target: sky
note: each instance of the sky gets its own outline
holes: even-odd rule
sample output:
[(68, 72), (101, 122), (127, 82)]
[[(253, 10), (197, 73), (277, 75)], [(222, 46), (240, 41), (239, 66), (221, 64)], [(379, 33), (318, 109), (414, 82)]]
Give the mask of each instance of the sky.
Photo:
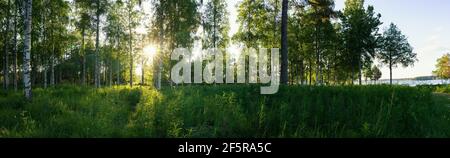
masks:
[[(413, 67), (403, 68), (401, 66), (393, 70), (393, 78), (411, 78), (419, 76), (430, 76), (435, 68), (436, 60), (447, 52), (450, 52), (450, 0), (366, 0), (366, 6), (370, 5), (374, 6), (376, 12), (382, 15), (381, 20), (384, 24), (380, 27), (382, 32), (391, 23), (395, 23), (401, 30), (403, 34), (407, 36), (410, 43), (414, 48), (414, 51), (417, 55), (419, 61), (415, 63)], [(238, 28), (238, 24), (236, 21), (236, 15), (237, 13), (236, 4), (240, 1), (236, 0), (227, 0), (230, 17), (231, 28), (230, 35), (234, 34)], [(382, 67), (383, 79), (389, 79), (389, 70), (386, 66), (380, 65), (378, 62), (374, 63)], [(340, 11), (344, 6), (345, 0), (336, 0), (335, 3), (336, 4), (335, 9)]]

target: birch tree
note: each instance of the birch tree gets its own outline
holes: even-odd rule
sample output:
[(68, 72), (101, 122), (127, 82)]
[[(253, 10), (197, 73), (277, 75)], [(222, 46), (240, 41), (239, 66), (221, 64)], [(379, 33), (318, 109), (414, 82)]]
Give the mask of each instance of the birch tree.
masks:
[(32, 0), (24, 0), (25, 4), (24, 25), (24, 41), (23, 70), (24, 93), (26, 99), (31, 100), (32, 98), (32, 93), (31, 76), (30, 74), (31, 70), (31, 66), (30, 62), (31, 58), (31, 35), (32, 27), (31, 29), (32, 21)]
[(11, 1), (9, 0), (8, 1), (6, 9), (6, 26), (4, 35), (5, 37), (3, 45), (4, 43), (3, 65), (3, 89), (7, 90), (9, 85), (9, 49), (10, 41), (9, 37), (10, 31), (10, 24), (11, 18), (10, 14), (11, 10)]

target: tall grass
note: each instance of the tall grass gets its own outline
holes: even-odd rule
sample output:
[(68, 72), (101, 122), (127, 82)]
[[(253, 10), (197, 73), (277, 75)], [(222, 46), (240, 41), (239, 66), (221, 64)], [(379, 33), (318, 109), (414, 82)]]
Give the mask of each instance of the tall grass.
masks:
[(331, 137), (335, 138), (344, 137), (450, 137), (450, 121), (448, 117), (450, 111), (442, 105), (435, 103), (429, 90), (398, 86), (392, 87), (388, 86), (322, 87), (282, 87), (277, 95), (260, 95), (258, 86), (187, 86), (164, 90), (160, 93), (153, 90), (143, 90), (144, 94), (131, 121), (135, 130), (134, 136), (163, 137), (286, 137), (312, 138)]
[(416, 86), (421, 89), (425, 89), (430, 90), (437, 93), (445, 93), (450, 94), (450, 85), (418, 85), (420, 86)]
[(132, 105), (136, 105), (140, 95), (140, 91), (136, 89), (122, 88), (106, 88), (98, 90), (86, 87), (66, 86), (60, 86), (54, 88), (34, 90), (34, 99), (30, 102), (25, 102), (20, 94), (10, 92), (7, 97), (1, 97), (0, 102), (0, 137), (91, 137), (122, 137), (127, 134), (124, 128), (127, 123), (128, 117), (132, 111)]
[(272, 95), (259, 95), (259, 85), (249, 85), (196, 86), (166, 87), (161, 91), (157, 91), (151, 88), (136, 88), (120, 87), (96, 89), (88, 87), (80, 87), (67, 85), (46, 89), (34, 89), (34, 99), (30, 102), (24, 101), (20, 93), (8, 92), (0, 93), (0, 137), (159, 137), (166, 138), (195, 137), (270, 138), (286, 137), (305, 138), (378, 137), (388, 138), (409, 137), (450, 137), (450, 115), (449, 101), (445, 98), (433, 96), (430, 90), (426, 88), (416, 88), (397, 86), (341, 86), (333, 87), (321, 86), (317, 87), (299, 86), (281, 87), (279, 93)]

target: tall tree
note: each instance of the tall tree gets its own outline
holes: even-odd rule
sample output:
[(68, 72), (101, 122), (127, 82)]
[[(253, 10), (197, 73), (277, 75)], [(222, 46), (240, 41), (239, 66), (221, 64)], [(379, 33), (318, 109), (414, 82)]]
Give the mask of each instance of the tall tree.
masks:
[(417, 54), (413, 52), (413, 49), (409, 43), (406, 36), (402, 34), (402, 33), (399, 29), (395, 24), (391, 23), (389, 27), (383, 34), (381, 42), (381, 50), (378, 57), (383, 64), (387, 64), (389, 68), (390, 72), (390, 84), (392, 84), (392, 69), (400, 64), (404, 67), (407, 67), (414, 64), (417, 60)]
[[(204, 39), (202, 43), (204, 48), (226, 48), (229, 42), (229, 38), (228, 34), (230, 29), (227, 9), (227, 2), (220, 0), (208, 0), (205, 5), (205, 7), (202, 16), (202, 24), (205, 34)], [(202, 2), (205, 3), (205, 1)]]
[[(197, 29), (200, 23), (200, 18), (197, 4), (195, 0), (175, 1), (153, 0), (153, 8), (154, 14), (152, 21), (152, 27), (150, 36), (153, 41), (159, 41), (159, 50), (156, 56), (156, 70), (154, 76), (156, 77), (154, 80), (156, 89), (161, 89), (161, 80), (169, 81), (170, 73), (168, 73), (169, 67), (173, 64), (170, 60), (167, 50), (172, 50), (178, 47), (192, 47), (194, 40), (193, 34), (197, 31)], [(167, 73), (162, 72), (167, 70)]]
[[(33, 64), (33, 71), (36, 75), (39, 72), (38, 67), (44, 67), (46, 73), (48, 62), (50, 66), (50, 85), (53, 86), (57, 83), (55, 82), (62, 80), (62, 74), (61, 70), (62, 62), (62, 58), (66, 51), (70, 46), (68, 42), (69, 36), (68, 30), (69, 24), (69, 12), (70, 8), (68, 2), (63, 0), (45, 0), (36, 5), (36, 7), (41, 7), (46, 8), (41, 10), (37, 10), (36, 14), (41, 15), (41, 16), (36, 17), (37, 22), (34, 26), (42, 28), (39, 30), (35, 29), (34, 33), (41, 31), (37, 38), (40, 46), (34, 46), (43, 52), (37, 54), (33, 57), (37, 59), (42, 58), (43, 62), (38, 62), (41, 60), (34, 60)], [(49, 62), (46, 61), (48, 60), (44, 58), (49, 57)], [(36, 81), (37, 77), (32, 80)], [(49, 37), (49, 40), (46, 38)]]
[(127, 0), (126, 3), (127, 13), (128, 25), (129, 37), (128, 41), (129, 47), (129, 53), (130, 67), (129, 71), (130, 75), (130, 83), (129, 83), (132, 88), (133, 84), (133, 70), (134, 72), (133, 66), (134, 62), (133, 46), (133, 30), (137, 25), (135, 19), (136, 21), (135, 15), (136, 17), (136, 12), (134, 9), (138, 2), (140, 3), (140, 1), (134, 0)]
[(442, 56), (442, 57), (437, 60), (436, 69), (433, 73), (434, 74), (438, 77), (444, 79), (449, 79), (450, 77), (450, 53), (447, 53)]
[(376, 82), (377, 81), (382, 77), (382, 73), (378, 67), (377, 66), (373, 66), (371, 70), (372, 71), (372, 75), (370, 79)]
[(167, 5), (166, 1), (159, 0), (155, 0), (153, 1), (154, 15), (155, 15), (152, 20), (153, 22), (153, 31), (152, 38), (154, 41), (158, 40), (159, 42), (158, 50), (157, 55), (155, 55), (156, 60), (154, 60), (154, 69), (153, 80), (153, 84), (156, 89), (161, 89), (161, 85), (163, 66), (164, 47), (165, 29), (164, 24), (165, 26), (166, 16), (164, 15), (164, 11)]
[(17, 70), (18, 60), (17, 62), (18, 54), (18, 46), (17, 41), (18, 27), (17, 23), (18, 23), (19, 5), (18, 1), (14, 1), (13, 17), (14, 25), (13, 23), (14, 28), (13, 35), (13, 76), (14, 90), (17, 91), (18, 89), (18, 77)]
[(106, 12), (106, 6), (107, 2), (104, 0), (96, 0), (95, 4), (96, 10), (96, 26), (96, 35), (95, 54), (95, 69), (94, 73), (95, 73), (94, 78), (95, 86), (99, 89), (101, 85), (100, 72), (99, 53), (100, 49), (100, 40), (99, 42), (100, 36), (100, 20), (101, 22), (100, 16)]
[[(112, 77), (114, 68), (116, 71), (116, 84), (120, 84), (120, 80), (121, 70), (120, 71), (122, 56), (122, 50), (123, 52), (122, 46), (120, 41), (122, 40), (126, 40), (123, 35), (125, 34), (127, 26), (125, 22), (124, 17), (121, 16), (125, 14), (124, 2), (120, 1), (116, 1), (115, 3), (110, 6), (110, 10), (114, 10), (115, 11), (108, 12), (107, 19), (107, 26), (105, 27), (105, 31), (108, 36), (110, 47), (109, 52), (110, 50), (109, 57), (110, 55), (109, 67), (110, 71), (109, 72), (110, 85), (113, 81)], [(113, 66), (113, 65), (113, 60), (115, 64), (115, 66)]]
[(363, 74), (365, 78), (365, 82), (369, 81), (367, 80), (371, 78), (372, 78), (373, 74), (374, 74), (372, 70), (372, 67), (368, 67), (364, 69)]
[(382, 23), (379, 20), (381, 16), (380, 14), (375, 14), (373, 6), (368, 6), (366, 10), (364, 7), (364, 0), (346, 0), (343, 15), (341, 18), (343, 26), (343, 31), (345, 43), (345, 49), (347, 53), (347, 57), (349, 58), (348, 66), (350, 64), (352, 77), (351, 78), (353, 84), (353, 82), (355, 73), (358, 72), (359, 84), (362, 84), (362, 71), (364, 65), (371, 65), (374, 57), (375, 57), (375, 50), (378, 45), (378, 33), (379, 27)]
[(79, 55), (82, 57), (81, 62), (82, 66), (81, 75), (81, 83), (85, 86), (87, 82), (86, 77), (87, 77), (86, 72), (86, 67), (87, 69), (86, 62), (86, 58), (87, 54), (86, 49), (86, 39), (87, 33), (91, 27), (91, 17), (87, 3), (80, 3), (80, 1), (79, 0), (76, 4), (77, 9), (76, 9), (78, 17), (78, 20), (76, 24), (77, 28), (80, 30), (81, 36), (81, 42), (80, 51)]
[(280, 34), (281, 26), (280, 27), (281, 21), (282, 0), (242, 0), (238, 5), (238, 15), (237, 20), (239, 24), (238, 32), (232, 36), (233, 41), (243, 45), (248, 48), (256, 48), (260, 47), (267, 48), (280, 48), (281, 40), (281, 32)]
[[(316, 33), (315, 24), (316, 19), (313, 14), (312, 10), (307, 7), (306, 8), (304, 3), (294, 3), (295, 8), (294, 13), (292, 18), (293, 22), (292, 23), (292, 27), (290, 27), (291, 33), (295, 36), (290, 38), (291, 44), (289, 48), (293, 48), (292, 52), (297, 52), (297, 58), (299, 58), (300, 63), (296, 63), (300, 66), (300, 72), (299, 76), (302, 83), (308, 80), (308, 84), (312, 85), (313, 77), (313, 68), (315, 64), (314, 55), (316, 54), (310, 52), (315, 52), (316, 46), (314, 43), (317, 38), (315, 38)], [(293, 59), (291, 57), (291, 62)], [(290, 54), (294, 55), (293, 53)]]
[(315, 44), (316, 69), (315, 76), (316, 74), (316, 83), (318, 84), (322, 84), (322, 75), (323, 71), (322, 66), (322, 56), (324, 51), (321, 48), (324, 42), (323, 40), (327, 38), (322, 38), (325, 31), (323, 31), (326, 26), (327, 25), (331, 25), (330, 23), (330, 19), (335, 16), (334, 5), (334, 1), (332, 0), (308, 0), (308, 2), (311, 6), (313, 13), (315, 31), (314, 35), (315, 39), (314, 45)]
[[(80, 4), (81, 7), (86, 8), (88, 12), (94, 12), (93, 14), (95, 22), (93, 25), (95, 26), (95, 41), (94, 62), (94, 83), (95, 87), (99, 88), (101, 86), (100, 69), (100, 59), (99, 61), (100, 55), (99, 56), (100, 50), (100, 33), (101, 16), (107, 12), (108, 4), (108, 0), (96, 0), (92, 2), (91, 0), (76, 0), (76, 3)], [(81, 20), (86, 20), (88, 16), (86, 15), (89, 15), (85, 12), (80, 14), (84, 14)]]
[[(282, 0), (244, 0), (238, 4), (238, 15), (237, 19), (240, 25), (237, 33), (232, 38), (234, 42), (239, 42), (243, 44), (247, 47), (251, 47), (256, 48), (256, 47), (273, 48), (280, 48), (281, 44), (281, 35), (282, 5)], [(293, 1), (290, 5), (296, 4), (300, 1), (301, 2), (306, 2), (303, 0), (299, 0), (297, 1)], [(288, 24), (289, 26), (289, 19)]]
[(50, 12), (47, 10), (51, 10), (52, 9), (48, 9), (49, 3), (49, 1), (47, 0), (43, 0), (39, 5), (47, 7), (45, 9), (41, 9), (40, 12), (41, 12), (40, 15), (41, 30), (40, 37), (38, 38), (42, 38), (42, 42), (41, 46), (43, 47), (40, 54), (44, 58), (42, 62), (43, 64), (43, 73), (44, 73), (43, 77), (44, 79), (43, 80), (44, 88), (47, 88), (48, 84), (47, 80), (48, 64), (48, 59), (44, 56), (47, 56), (48, 52), (48, 43), (53, 43), (54, 41), (47, 42), (49, 41), (47, 39), (49, 35), (46, 34), (49, 27), (47, 23), (48, 16), (47, 12)]
[(282, 12), (281, 31), (281, 78), (280, 80), (282, 84), (287, 84), (288, 82), (288, 42), (287, 35), (288, 31), (287, 27), (288, 15), (288, 0), (283, 0), (282, 3)]
[(32, 0), (25, 0), (25, 4), (24, 9), (25, 7), (24, 22), (24, 46), (23, 67), (23, 72), (24, 90), (25, 98), (29, 100), (33, 99), (32, 98), (31, 75), (30, 77), (31, 67), (30, 61), (31, 59), (31, 35), (32, 27), (31, 29), (32, 21)]
[(10, 14), (11, 10), (11, 1), (9, 0), (8, 1), (6, 9), (6, 26), (4, 36), (5, 34), (4, 45), (3, 64), (3, 89), (7, 90), (9, 85), (9, 49), (10, 41), (9, 37), (10, 31), (10, 24), (11, 18)]
[(288, 28), (290, 31), (288, 34), (289, 48), (289, 52), (293, 52), (289, 54), (289, 62), (294, 63), (295, 67), (291, 67), (291, 69), (295, 69), (295, 74), (293, 73), (289, 76), (297, 77), (296, 82), (304, 85), (304, 77), (305, 73), (304, 72), (305, 68), (304, 64), (305, 56), (305, 51), (303, 51), (304, 45), (303, 45), (306, 41), (306, 37), (304, 37), (305, 33), (304, 25), (304, 21), (305, 7), (306, 5), (304, 1), (293, 1), (291, 4), (292, 15), (287, 23), (289, 24)]

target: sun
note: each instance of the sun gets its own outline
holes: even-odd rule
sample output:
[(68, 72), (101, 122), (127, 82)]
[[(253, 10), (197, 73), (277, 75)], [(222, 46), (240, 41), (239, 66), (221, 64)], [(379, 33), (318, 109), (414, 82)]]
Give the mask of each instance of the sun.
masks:
[(157, 48), (155, 46), (151, 45), (148, 45), (144, 47), (143, 50), (144, 55), (147, 59), (152, 60), (154, 60), (152, 59), (156, 56), (157, 50)]
[(140, 62), (136, 63), (135, 70), (136, 71), (134, 71), (137, 76), (141, 76), (142, 74), (142, 68), (146, 66), (145, 65), (152, 62), (155, 57), (157, 53), (157, 47), (156, 47), (153, 45), (146, 45), (146, 46), (142, 48), (142, 50), (143, 56), (141, 58), (143, 63)]

